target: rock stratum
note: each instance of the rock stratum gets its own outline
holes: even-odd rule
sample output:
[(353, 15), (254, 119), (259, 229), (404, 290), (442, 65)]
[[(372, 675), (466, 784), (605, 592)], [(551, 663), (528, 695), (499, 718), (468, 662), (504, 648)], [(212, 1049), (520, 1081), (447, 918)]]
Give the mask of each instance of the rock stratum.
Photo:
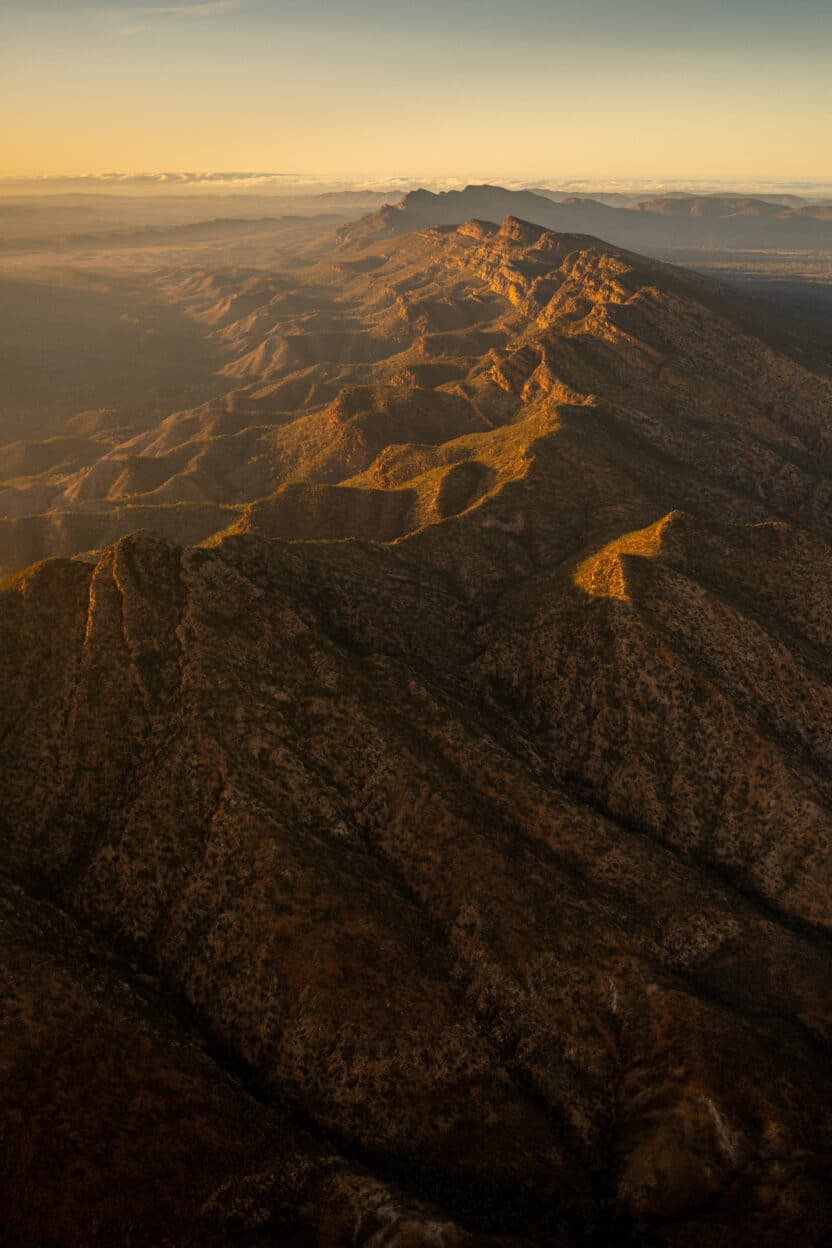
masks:
[(368, 228), (305, 257), (294, 273), (195, 273), (170, 279), (170, 294), (225, 344), (228, 395), (121, 439), (94, 420), (60, 443), (7, 446), (0, 633), (0, 795), (4, 1101), (0, 1220), (9, 1245), (103, 1245), (646, 1246), (824, 1245), (830, 1241), (832, 820), (832, 381), (704, 280), (600, 242), (507, 218), (391, 236)]

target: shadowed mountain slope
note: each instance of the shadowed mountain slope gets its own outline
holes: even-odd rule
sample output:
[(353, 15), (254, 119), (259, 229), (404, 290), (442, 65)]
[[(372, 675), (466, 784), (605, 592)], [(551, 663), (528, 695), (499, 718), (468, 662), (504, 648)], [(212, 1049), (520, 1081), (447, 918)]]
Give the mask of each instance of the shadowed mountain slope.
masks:
[(832, 243), (832, 209), (825, 205), (784, 205), (751, 196), (672, 196), (640, 201), (626, 207), (607, 203), (585, 196), (564, 197), (528, 190), (508, 190), (499, 186), (471, 185), (461, 191), (431, 192), (422, 189), (409, 192), (399, 203), (383, 205), (374, 213), (340, 227), (340, 237), (354, 241), (371, 237), (397, 235), (425, 227), (458, 224), (473, 217), (499, 223), (509, 214), (559, 232), (596, 234), (617, 245), (642, 249), (650, 254), (660, 254), (680, 248), (707, 248), (722, 249), (831, 247)]
[[(30, 986), (5, 1053), (51, 1054), (67, 997), (78, 1014), (54, 1086), (102, 1081), (95, 1112), (64, 1099), (66, 1128), (43, 1155), (29, 1140), (50, 1123), (13, 1060), (15, 1208), (5, 1216), (21, 1243), (152, 1242), (163, 1210), (170, 1244), (274, 1241), (339, 1244), (665, 1245), (670, 1248), (828, 1242), (832, 1101), (829, 1071), (832, 901), (832, 524), (829, 493), (832, 384), (752, 332), (715, 285), (584, 236), (560, 235), (514, 218), (337, 246), (316, 259), (293, 311), (268, 323), (292, 293), (249, 273), (237, 309), (227, 274), (180, 290), (231, 342), (228, 399), (168, 418), (57, 482), (54, 516), (90, 517), (102, 503), (161, 512), (185, 481), (193, 495), (169, 510), (206, 509), (207, 542), (134, 533), (84, 561), (52, 559), (12, 576), (0, 596), (0, 824), (13, 964)], [(175, 1131), (156, 1133), (158, 1164), (131, 1205), (120, 1193), (138, 1166), (133, 1142), (176, 1105), (199, 1147), (185, 1160)], [(60, 1178), (81, 1158), (91, 1173), (49, 1219), (37, 1199), (45, 1154)], [(113, 1156), (111, 1062), (122, 1049), (130, 1113)], [(99, 1240), (73, 1239), (67, 1227), (97, 1220)], [(314, 395), (301, 412), (285, 396)]]

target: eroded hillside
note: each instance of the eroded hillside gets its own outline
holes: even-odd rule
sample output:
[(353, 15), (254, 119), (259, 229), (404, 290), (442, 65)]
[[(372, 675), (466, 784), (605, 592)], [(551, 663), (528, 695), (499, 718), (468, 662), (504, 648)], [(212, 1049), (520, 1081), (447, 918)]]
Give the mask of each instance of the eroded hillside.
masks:
[(7, 574), (49, 554), (73, 555), (101, 548), (122, 534), (146, 526), (187, 545), (232, 530), (261, 532), (270, 537), (399, 537), (468, 509), (525, 476), (532, 458), (556, 436), (602, 425), (654, 474), (671, 460), (672, 507), (692, 498), (719, 516), (725, 507), (750, 518), (785, 512), (815, 523), (824, 515), (828, 491), (826, 461), (832, 384), (752, 334), (716, 285), (585, 237), (554, 234), (509, 217), (500, 229), (480, 222), (354, 245), (321, 243), (291, 271), (171, 272), (166, 293), (210, 334), (223, 356), (226, 394), (193, 410), (174, 413), (123, 441), (109, 429), (73, 421), (72, 437), (6, 447), (0, 455), (0, 566)]
[[(224, 342), (228, 397), (168, 418), (67, 473), (16, 479), (10, 490), (49, 490), (41, 514), (4, 522), (7, 571), (29, 557), (106, 548), (82, 560), (52, 559), (13, 576), (0, 596), (0, 792), (10, 963), (22, 1004), (4, 1047), (12, 1095), (4, 1217), (20, 1244), (205, 1243), (417, 1244), (666, 1245), (670, 1248), (829, 1242), (832, 882), (831, 382), (755, 334), (713, 284), (585, 237), (554, 234), (512, 218), (320, 247), (291, 273), (178, 274), (169, 293)], [(51, 1110), (34, 1102), (26, 1071), (59, 1046), (63, 1132), (51, 1139)], [(125, 1204), (137, 1146), (156, 1122), (157, 1165)], [(113, 1052), (122, 1052), (128, 1114), (114, 1154)], [(66, 1203), (66, 1173), (75, 1165), (89, 1173)], [(171, 1114), (199, 1144), (185, 1159)], [(77, 1083), (94, 1089), (82, 1106), (63, 1090)], [(154, 531), (111, 541), (138, 519)]]

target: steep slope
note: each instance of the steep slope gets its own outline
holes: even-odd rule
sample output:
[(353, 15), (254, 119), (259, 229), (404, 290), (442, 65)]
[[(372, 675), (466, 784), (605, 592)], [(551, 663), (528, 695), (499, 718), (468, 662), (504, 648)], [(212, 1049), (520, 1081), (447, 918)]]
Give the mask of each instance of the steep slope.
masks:
[(194, 1039), (193, 1028), (170, 1014), (153, 975), (126, 966), (48, 903), (34, 901), (0, 881), (0, 976), (4, 1005), (0, 1042), (5, 1077), (0, 1206), (4, 1243), (11, 1245), (62, 1244), (88, 1248), (92, 1245), (183, 1243), (220, 1246), (243, 1239), (247, 1244), (338, 1242), (406, 1244), (425, 1234), (450, 1248), (463, 1248), (469, 1239), (433, 1209), (421, 1207), (316, 1143), (282, 1113), (267, 1109), (217, 1066)]
[[(205, 1034), (250, 1070), (267, 1102), (287, 1103), (344, 1148), (472, 1229), (574, 1244), (605, 1235), (672, 1244), (756, 1242), (760, 1234), (821, 1244), (827, 1231), (822, 1158), (828, 1149), (828, 1045), (829, 807), (823, 784), (760, 717), (791, 652), (779, 627), (757, 645), (753, 673), (689, 672), (701, 622), (680, 616), (681, 590), (661, 595), (676, 636), (651, 644), (629, 570), (621, 590), (610, 562), (654, 558), (676, 521), (577, 565), (575, 593), (535, 576), (478, 624), (481, 609), (418, 540), (392, 548), (345, 543), (288, 546), (243, 536), (185, 556), (154, 539), (127, 539), (94, 569), (53, 563), (25, 577), (3, 602), (5, 867), (159, 973), (169, 995), (196, 1015)], [(816, 700), (828, 697), (821, 668), (804, 665), (804, 693), (791, 699), (792, 730), (811, 735)], [(730, 635), (745, 654), (754, 623), (749, 605)], [(620, 620), (598, 615), (608, 601), (629, 614)], [(455, 540), (464, 565), (467, 517)], [(565, 621), (551, 619), (550, 594)]]
[[(80, 1040), (64, 1058), (51, 1097), (123, 1048), (134, 1138), (181, 1105), (201, 1147), (186, 1163), (173, 1132), (160, 1135), (160, 1163), (132, 1205), (118, 1193), (139, 1165), (133, 1143), (102, 1157), (115, 1117), (109, 1089), (90, 1118), (65, 1098), (68, 1129), (53, 1145), (56, 1192), (81, 1159), (92, 1177), (49, 1227), (57, 1244), (73, 1243), (70, 1221), (97, 1218), (108, 1243), (153, 1242), (161, 1209), (172, 1245), (284, 1234), (312, 1244), (464, 1244), (467, 1236), (558, 1248), (627, 1243), (681, 1248), (828, 1242), (832, 1101), (829, 1071), (832, 901), (832, 658), (831, 383), (752, 333), (715, 285), (583, 236), (560, 235), (512, 218), (335, 247), (313, 269), (321, 304), (268, 329), (269, 307), (287, 294), (246, 276), (239, 311), (263, 343), (264, 376), (245, 381), (224, 402), (172, 416), (63, 482), (60, 516), (91, 517), (101, 488), (150, 516), (184, 478), (218, 522), (209, 541), (190, 549), (146, 532), (120, 539), (90, 561), (49, 560), (15, 576), (0, 593), (0, 827), (16, 975), (25, 977), (25, 1051), (50, 1053), (65, 997), (79, 1002)], [(39, 1158), (25, 1134), (33, 1103), (11, 1028), (0, 1053), (14, 1071), (16, 1208), (3, 1215), (23, 1245), (42, 1237)], [(198, 281), (199, 310), (226, 332), (235, 323), (234, 284)], [(321, 388), (306, 412), (270, 407), (299, 384)]]

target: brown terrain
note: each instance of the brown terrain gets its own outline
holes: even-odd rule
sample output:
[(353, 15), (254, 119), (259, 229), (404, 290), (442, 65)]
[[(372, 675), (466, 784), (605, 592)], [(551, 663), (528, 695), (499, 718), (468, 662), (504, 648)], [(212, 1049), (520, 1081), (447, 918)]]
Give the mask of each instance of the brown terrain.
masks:
[(10, 1246), (298, 1245), (714, 1248), (828, 1244), (832, 1238), (832, 974), (832, 372), (829, 355), (711, 280), (582, 234), (555, 232), (516, 218), (391, 226), (386, 209), (356, 225), (297, 221), (229, 243), (224, 265), (202, 237), (115, 262), (94, 248), (60, 282), (79, 309), (92, 285), (127, 306), (155, 351), (177, 349), (186, 367), (138, 395), (129, 379), (70, 416), (57, 402), (33, 437), (21, 407), (14, 439), (0, 449), (0, 782), (3, 1119), (0, 1137), (0, 1225)]

